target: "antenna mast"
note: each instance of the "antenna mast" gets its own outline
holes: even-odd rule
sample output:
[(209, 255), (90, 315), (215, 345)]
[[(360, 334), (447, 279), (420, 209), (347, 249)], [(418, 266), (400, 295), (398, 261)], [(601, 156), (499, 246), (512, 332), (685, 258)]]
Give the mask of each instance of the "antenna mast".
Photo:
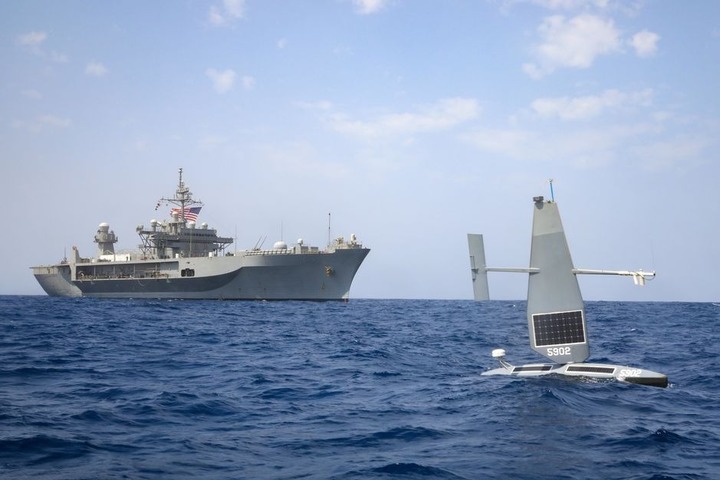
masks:
[(157, 210), (162, 203), (171, 204), (176, 205), (180, 207), (180, 217), (182, 220), (183, 224), (186, 222), (185, 211), (186, 206), (198, 205), (202, 206), (203, 202), (192, 199), (192, 194), (189, 189), (184, 183), (182, 177), (183, 171), (182, 166), (179, 170), (179, 179), (177, 188), (175, 194), (172, 198), (166, 198), (164, 197), (159, 200), (155, 208)]

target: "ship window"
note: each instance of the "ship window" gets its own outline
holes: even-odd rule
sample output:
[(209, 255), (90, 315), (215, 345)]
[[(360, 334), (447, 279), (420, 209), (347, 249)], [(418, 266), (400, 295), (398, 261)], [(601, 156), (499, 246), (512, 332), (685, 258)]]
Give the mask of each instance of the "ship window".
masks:
[(194, 269), (187, 268), (182, 270), (181, 271), (181, 276), (184, 277), (193, 277), (195, 276), (195, 272)]
[(575, 311), (571, 311), (543, 314), (535, 314), (532, 316), (536, 346), (559, 345), (577, 343), (585, 343), (585, 337), (582, 311), (579, 310)]

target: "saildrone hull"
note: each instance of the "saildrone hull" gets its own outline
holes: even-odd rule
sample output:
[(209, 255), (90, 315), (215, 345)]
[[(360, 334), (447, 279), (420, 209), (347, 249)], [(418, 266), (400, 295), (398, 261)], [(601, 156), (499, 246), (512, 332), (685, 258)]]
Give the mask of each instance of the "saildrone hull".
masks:
[(664, 388), (668, 386), (668, 376), (648, 370), (633, 367), (590, 363), (575, 363), (562, 365), (554, 364), (534, 364), (518, 366), (506, 366), (484, 372), (481, 375), (505, 375), (521, 377), (534, 377), (550, 375), (585, 378), (595, 380), (616, 380), (629, 383), (660, 387)]

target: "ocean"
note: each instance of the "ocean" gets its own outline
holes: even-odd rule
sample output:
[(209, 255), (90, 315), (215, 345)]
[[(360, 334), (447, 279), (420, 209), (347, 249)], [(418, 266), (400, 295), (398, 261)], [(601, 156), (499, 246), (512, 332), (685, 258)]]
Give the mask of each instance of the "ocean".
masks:
[(508, 361), (519, 364), (543, 361), (529, 349), (524, 302), (352, 299), (348, 302), (261, 302), (62, 299), (39, 296), (0, 296), (0, 479), (701, 479), (720, 478), (720, 328), (720, 305), (708, 303), (585, 302), (592, 361), (635, 366), (668, 374), (671, 383), (667, 389), (614, 382), (547, 377), (526, 379), (479, 375), (498, 364), (490, 355), (493, 348), (506, 348)]

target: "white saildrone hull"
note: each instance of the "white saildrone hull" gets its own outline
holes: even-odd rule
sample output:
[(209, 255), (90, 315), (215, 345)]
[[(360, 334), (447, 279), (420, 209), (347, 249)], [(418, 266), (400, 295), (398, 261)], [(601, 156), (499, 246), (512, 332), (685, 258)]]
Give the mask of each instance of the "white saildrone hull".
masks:
[(666, 375), (644, 369), (634, 367), (591, 363), (574, 363), (572, 364), (533, 364), (518, 366), (509, 365), (484, 372), (480, 375), (503, 375), (523, 377), (533, 377), (549, 375), (560, 375), (570, 377), (577, 377), (595, 380), (615, 380), (630, 383), (661, 387), (667, 387), (669, 379)]

